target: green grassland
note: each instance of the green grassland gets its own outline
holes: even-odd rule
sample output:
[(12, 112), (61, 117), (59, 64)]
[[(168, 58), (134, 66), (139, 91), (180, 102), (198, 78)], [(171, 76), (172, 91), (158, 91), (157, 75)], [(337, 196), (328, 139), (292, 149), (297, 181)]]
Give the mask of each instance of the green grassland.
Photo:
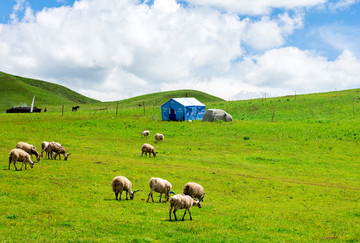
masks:
[[(62, 113), (62, 104), (52, 104), (50, 112), (35, 114), (0, 114), (0, 191), (0, 241), (6, 242), (31, 241), (63, 241), (182, 242), (196, 241), (207, 242), (306, 242), (322, 241), (355, 242), (360, 240), (360, 193), (359, 158), (360, 116), (359, 89), (335, 92), (230, 102), (218, 100), (201, 101), (209, 108), (222, 108), (233, 115), (234, 121), (229, 123), (222, 122), (204, 123), (200, 121), (184, 122), (161, 122), (160, 106), (165, 94), (154, 94), (129, 101), (82, 104), (78, 112), (71, 112), (68, 108)], [(187, 182), (194, 181), (204, 186), (206, 193), (202, 208), (191, 208), (192, 221), (186, 216), (184, 221), (169, 221), (169, 203), (158, 203), (158, 194), (154, 194), (156, 203), (145, 203), (150, 191), (148, 181), (152, 176), (164, 178), (171, 182), (176, 193), (180, 193)], [(50, 160), (44, 158), (31, 169), (16, 172), (13, 166), (8, 171), (8, 153), (21, 140), (35, 145), (39, 149), (43, 140), (61, 142), (71, 154), (68, 161)], [(132, 182), (134, 190), (143, 190), (135, 194), (134, 200), (116, 201), (111, 188), (111, 180), (118, 175), (127, 176)], [(158, 153), (156, 158), (141, 157), (140, 147), (145, 142), (152, 143)], [(155, 144), (153, 136), (157, 132), (165, 134), (164, 142)], [(139, 133), (148, 128), (152, 134), (149, 139), (143, 139)], [(184, 90), (170, 95), (183, 96)], [(145, 107), (132, 107), (144, 101)], [(177, 215), (181, 219), (184, 210), (180, 210)]]
[(8, 109), (15, 106), (30, 106), (34, 95), (36, 97), (35, 104), (38, 108), (44, 108), (44, 106), (52, 106), (67, 105), (84, 104), (99, 103), (99, 101), (83, 96), (63, 86), (43, 81), (21, 77), (0, 72), (0, 112), (3, 113)]

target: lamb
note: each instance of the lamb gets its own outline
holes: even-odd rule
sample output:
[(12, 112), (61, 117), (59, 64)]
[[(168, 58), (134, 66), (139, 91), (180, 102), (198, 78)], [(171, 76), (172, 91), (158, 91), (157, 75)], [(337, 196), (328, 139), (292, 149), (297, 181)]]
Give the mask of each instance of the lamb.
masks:
[(200, 185), (194, 182), (189, 182), (184, 186), (183, 193), (184, 195), (188, 195), (194, 198), (196, 198), (201, 201), (203, 200), (205, 194), (204, 192), (204, 188)]
[(72, 153), (66, 154), (66, 150), (64, 146), (63, 147), (60, 143), (54, 142), (49, 142), (49, 144), (45, 151), (46, 151), (48, 155), (48, 160), (50, 155), (51, 157), (51, 159), (56, 159), (57, 155), (59, 155), (59, 159), (61, 160), (60, 154), (63, 154), (65, 162), (67, 160), (69, 155)]
[(28, 153), (32, 158), (32, 155), (35, 155), (37, 159), (38, 163), (40, 160), (40, 156), (36, 149), (36, 147), (30, 144), (23, 142), (18, 142), (16, 146), (16, 148), (21, 149)]
[(160, 198), (159, 202), (161, 202), (161, 198), (163, 193), (165, 194), (165, 201), (166, 203), (169, 199), (169, 194), (171, 190), (172, 186), (168, 181), (160, 178), (156, 178), (152, 177), (149, 182), (150, 188), (151, 190), (148, 196), (147, 203), (149, 200), (151, 195), (152, 202), (154, 202), (153, 195), (153, 191), (160, 193)]
[(155, 138), (156, 141), (155, 142), (161, 141), (161, 143), (164, 139), (164, 135), (159, 133), (156, 133), (154, 138)]
[[(43, 141), (41, 145), (41, 150), (42, 148), (41, 153), (41, 157), (43, 157), (43, 154), (46, 150), (49, 144), (49, 142), (45, 141)], [(48, 154), (47, 151), (46, 154)]]
[(150, 158), (152, 153), (155, 158), (157, 153), (155, 152), (154, 151), (154, 147), (152, 145), (145, 143), (144, 143), (141, 148), (142, 153), (141, 155), (142, 157), (145, 152), (146, 157), (149, 152), (149, 156)]
[(145, 137), (143, 138), (148, 138), (150, 135), (150, 131), (146, 130), (145, 130), (142, 132), (139, 133), (141, 134)]
[(120, 192), (120, 196), (119, 201), (121, 201), (122, 190), (126, 191), (126, 200), (128, 200), (128, 194), (129, 194), (131, 201), (134, 197), (134, 194), (141, 190), (137, 190), (133, 192), (132, 191), (132, 184), (130, 180), (123, 176), (116, 176), (112, 181), (112, 188), (115, 194), (116, 198), (117, 201), (118, 199), (118, 195)]
[(22, 168), (25, 162), (25, 169), (27, 169), (26, 163), (29, 163), (32, 169), (34, 165), (34, 163), (31, 159), (29, 154), (23, 150), (18, 148), (16, 149), (12, 149), (9, 154), (9, 165), (8, 169), (10, 170), (10, 165), (12, 161), (17, 172), (17, 170), (18, 170), (16, 166), (16, 162), (22, 162), (22, 164), (20, 170), (22, 170)]
[(188, 195), (180, 194), (178, 194), (171, 197), (170, 202), (169, 219), (171, 222), (171, 214), (172, 210), (175, 217), (176, 222), (177, 221), (176, 212), (179, 209), (185, 209), (185, 211), (182, 219), (184, 222), (184, 216), (185, 218), (186, 211), (188, 211), (190, 216), (190, 220), (192, 220), (191, 214), (190, 211), (190, 207), (195, 206), (199, 206), (197, 207), (201, 208), (201, 200), (199, 201), (195, 200), (195, 199)]

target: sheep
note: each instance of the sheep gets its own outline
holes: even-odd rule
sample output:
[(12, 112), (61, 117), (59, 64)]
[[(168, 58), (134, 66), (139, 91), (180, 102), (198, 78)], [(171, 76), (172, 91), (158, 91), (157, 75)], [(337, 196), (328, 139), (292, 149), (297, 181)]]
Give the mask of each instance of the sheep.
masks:
[[(41, 145), (41, 157), (43, 157), (43, 154), (46, 150), (49, 144), (49, 142), (45, 141), (43, 141)], [(46, 154), (48, 154), (47, 151)]]
[(161, 141), (161, 143), (164, 139), (164, 135), (159, 133), (156, 133), (154, 139), (155, 137), (155, 142)]
[(195, 206), (199, 206), (197, 207), (201, 208), (201, 200), (198, 201), (191, 197), (192, 196), (182, 194), (178, 194), (171, 197), (170, 202), (169, 219), (171, 222), (171, 214), (172, 210), (175, 217), (176, 222), (177, 221), (176, 212), (179, 209), (185, 209), (185, 211), (182, 219), (184, 222), (184, 216), (185, 218), (186, 211), (188, 211), (190, 216), (190, 220), (192, 220), (191, 214), (190, 211), (190, 207)]
[(46, 151), (48, 155), (48, 159), (50, 159), (49, 157), (51, 156), (51, 159), (54, 159), (56, 160), (57, 155), (59, 155), (59, 159), (61, 160), (60, 154), (63, 154), (65, 162), (71, 154), (72, 153), (66, 154), (66, 150), (64, 146), (63, 147), (60, 143), (54, 142), (49, 142), (49, 144), (45, 151)]
[(150, 135), (150, 131), (146, 130), (145, 130), (142, 132), (139, 133), (145, 137), (143, 138), (148, 138)]
[(153, 191), (160, 193), (160, 198), (159, 202), (161, 202), (161, 198), (163, 193), (165, 194), (165, 201), (166, 203), (169, 199), (169, 194), (171, 190), (172, 186), (168, 181), (160, 178), (156, 178), (152, 177), (149, 182), (150, 188), (151, 190), (148, 196), (147, 203), (149, 200), (151, 195), (152, 202), (154, 202), (153, 195)]
[(183, 193), (184, 195), (188, 195), (192, 197), (202, 201), (204, 197), (205, 193), (204, 192), (204, 188), (200, 185), (194, 182), (189, 182), (184, 186)]
[(34, 165), (34, 163), (31, 159), (29, 154), (23, 150), (21, 149), (15, 148), (17, 149), (12, 149), (9, 154), (9, 165), (8, 169), (10, 170), (10, 165), (12, 161), (17, 172), (17, 170), (18, 170), (16, 166), (16, 162), (22, 162), (22, 164), (20, 170), (22, 170), (23, 165), (25, 162), (25, 169), (27, 169), (26, 163), (29, 163), (32, 169)]
[(144, 143), (141, 148), (142, 153), (141, 155), (142, 157), (145, 152), (146, 157), (149, 152), (149, 156), (150, 158), (152, 153), (155, 158), (157, 153), (155, 152), (154, 151), (154, 147), (152, 145), (145, 143)]
[(132, 193), (131, 187), (132, 189), (132, 184), (130, 180), (123, 176), (118, 176), (112, 179), (112, 188), (115, 194), (116, 198), (117, 201), (118, 199), (118, 195), (120, 192), (120, 196), (119, 201), (121, 201), (122, 190), (126, 191), (126, 200), (128, 200), (128, 193), (132, 201), (134, 197), (134, 194), (141, 190), (137, 190), (133, 192)]
[(37, 162), (41, 161), (40, 160), (40, 156), (36, 149), (36, 147), (30, 144), (23, 142), (18, 142), (16, 146), (16, 148), (21, 149), (28, 153), (32, 158), (32, 155), (35, 155), (37, 159)]

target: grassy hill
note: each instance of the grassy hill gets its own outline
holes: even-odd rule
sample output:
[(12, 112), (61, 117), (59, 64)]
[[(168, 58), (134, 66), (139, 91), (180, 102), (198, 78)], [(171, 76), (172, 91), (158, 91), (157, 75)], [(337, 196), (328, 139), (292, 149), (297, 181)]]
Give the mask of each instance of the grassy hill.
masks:
[[(60, 106), (67, 105), (82, 104), (89, 107), (114, 106), (118, 102), (103, 102), (86, 97), (63, 86), (43, 81), (21, 77), (0, 72), (0, 90), (1, 94), (0, 103), (0, 112), (5, 112), (5, 110), (15, 106), (30, 106), (32, 101), (33, 96), (36, 96), (35, 104), (38, 108), (51, 107), (53, 111), (58, 110)], [(118, 101), (119, 105), (125, 108), (129, 108), (136, 107), (140, 104), (145, 103), (146, 106), (158, 106), (166, 102), (171, 98), (180, 97), (194, 97), (204, 103), (215, 102), (223, 102), (224, 100), (206, 93), (194, 90), (179, 90), (175, 91), (170, 91), (148, 94)]]
[(42, 108), (47, 105), (61, 105), (82, 104), (95, 103), (100, 101), (86, 97), (71, 90), (63, 86), (43, 81), (16, 76), (0, 72), (0, 112), (5, 112), (5, 110), (15, 106), (30, 106), (32, 101), (33, 96), (35, 96), (35, 106)]
[(121, 100), (119, 101), (119, 105), (126, 107), (136, 107), (140, 104), (142, 105), (144, 102), (146, 106), (159, 106), (163, 104), (172, 98), (193, 97), (197, 99), (201, 102), (205, 104), (209, 103), (224, 102), (224, 100), (215, 96), (210, 95), (206, 93), (195, 90), (185, 89), (183, 90), (169, 91), (154, 93), (138, 96), (132, 98)]

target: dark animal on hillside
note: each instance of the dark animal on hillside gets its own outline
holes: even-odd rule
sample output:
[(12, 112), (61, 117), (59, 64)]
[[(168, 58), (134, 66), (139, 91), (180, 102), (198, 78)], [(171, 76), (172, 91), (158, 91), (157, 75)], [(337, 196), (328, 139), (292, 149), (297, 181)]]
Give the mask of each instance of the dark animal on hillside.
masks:
[(80, 107), (78, 106), (74, 106), (73, 108), (72, 106), (72, 111), (78, 111), (76, 110)]

